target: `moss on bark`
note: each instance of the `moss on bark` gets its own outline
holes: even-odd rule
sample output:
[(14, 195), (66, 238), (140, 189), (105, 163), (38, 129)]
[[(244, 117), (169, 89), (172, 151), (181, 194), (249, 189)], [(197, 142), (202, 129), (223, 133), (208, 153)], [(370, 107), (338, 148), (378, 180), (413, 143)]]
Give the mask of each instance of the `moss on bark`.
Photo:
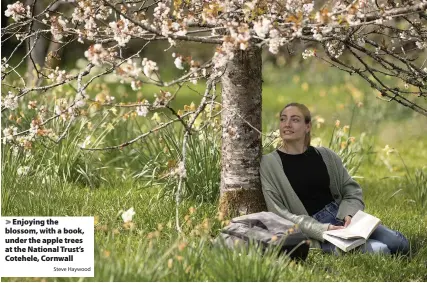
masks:
[(219, 212), (227, 218), (230, 218), (246, 214), (254, 213), (267, 210), (262, 192), (262, 191), (258, 189), (254, 190), (244, 189), (234, 190), (222, 192), (219, 202)]

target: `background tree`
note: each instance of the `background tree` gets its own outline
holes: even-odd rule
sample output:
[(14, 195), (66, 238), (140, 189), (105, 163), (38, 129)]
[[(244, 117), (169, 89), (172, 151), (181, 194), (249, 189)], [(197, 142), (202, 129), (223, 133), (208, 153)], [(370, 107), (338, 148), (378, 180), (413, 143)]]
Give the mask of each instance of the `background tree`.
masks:
[[(19, 1), (9, 5), (4, 13), (10, 20), (10, 24), (2, 29), (2, 48), (14, 44), (14, 48), (2, 60), (2, 105), (3, 127), (3, 141), (9, 143), (12, 150), (29, 152), (36, 140), (60, 143), (70, 129), (84, 119), (114, 131), (118, 116), (124, 118), (133, 115), (156, 118), (159, 112), (170, 118), (143, 133), (111, 145), (91, 146), (91, 139), (84, 139), (85, 132), (77, 146), (89, 151), (120, 150), (175, 123), (180, 123), (184, 130), (182, 149), (175, 171), (179, 177), (176, 199), (178, 207), (186, 171), (187, 142), (189, 138), (221, 114), (222, 138), (222, 164), (220, 210), (225, 214), (248, 213), (264, 208), (258, 174), (259, 161), (261, 156), (261, 64), (261, 50), (264, 46), (274, 55), (281, 49), (292, 49), (294, 44), (311, 44), (302, 54), (302, 58), (316, 57), (330, 65), (351, 74), (357, 74), (377, 90), (382, 99), (402, 105), (426, 116), (427, 41), (426, 18), (427, 1), (308, 1), (145, 1), (108, 1), (100, 0), (68, 1), (71, 8), (62, 12), (56, 9), (59, 1), (52, 1), (39, 10), (34, 8), (42, 2), (35, 0), (26, 6)], [(77, 59), (78, 70), (65, 65), (54, 68), (49, 64), (42, 64), (35, 70), (39, 81), (35, 86), (24, 80), (25, 62), (29, 62), (40, 38), (46, 38), (60, 45), (57, 49), (71, 54), (83, 44), (85, 63)], [(118, 78), (137, 93), (153, 84), (161, 88), (154, 98), (147, 96), (123, 98), (121, 102), (107, 89), (100, 91), (102, 79)], [(174, 100), (183, 88), (206, 78), (205, 91), (193, 90), (201, 96), (200, 104), (178, 109), (172, 106)], [(172, 79), (150, 56), (159, 46), (159, 40), (169, 43), (164, 53), (181, 73)], [(193, 53), (201, 44), (212, 46), (213, 56), (201, 62)], [(21, 108), (34, 109), (33, 117), (18, 117)], [(216, 87), (221, 82), (222, 107), (218, 107)], [(181, 42), (193, 43), (191, 48), (179, 49)], [(19, 52), (26, 42), (30, 42), (29, 48), (25, 53)], [(97, 132), (88, 130), (91, 136)], [(47, 54), (46, 60), (54, 56)], [(206, 119), (200, 123), (203, 114)]]

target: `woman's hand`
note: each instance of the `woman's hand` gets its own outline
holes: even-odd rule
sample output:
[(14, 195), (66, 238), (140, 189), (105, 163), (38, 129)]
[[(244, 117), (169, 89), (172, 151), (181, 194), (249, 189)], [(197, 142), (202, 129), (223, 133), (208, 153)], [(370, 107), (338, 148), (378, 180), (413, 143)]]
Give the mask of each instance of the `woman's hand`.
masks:
[(343, 226), (338, 226), (330, 224), (328, 227), (328, 231), (331, 230), (336, 230), (346, 228)]
[(348, 217), (347, 215), (344, 219), (344, 223), (345, 221), (344, 227), (347, 227), (351, 222), (352, 217), (348, 215)]

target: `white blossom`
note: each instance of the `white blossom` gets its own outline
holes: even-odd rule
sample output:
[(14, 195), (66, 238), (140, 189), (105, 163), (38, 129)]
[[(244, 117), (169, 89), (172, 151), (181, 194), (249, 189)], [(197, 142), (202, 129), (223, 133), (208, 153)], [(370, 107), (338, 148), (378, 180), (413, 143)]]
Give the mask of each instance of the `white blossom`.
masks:
[(30, 170), (30, 166), (20, 166), (19, 168), (18, 166), (17, 172), (18, 176), (24, 176), (28, 175), (28, 174)]
[(234, 53), (235, 47), (232, 41), (224, 41), (221, 47), (217, 48), (216, 52), (214, 54), (212, 61), (214, 64), (214, 69), (218, 69), (226, 65), (228, 61), (232, 60), (234, 57)]
[(84, 27), (86, 31), (86, 33), (87, 39), (92, 40), (93, 40), (96, 34), (97, 25), (94, 18), (93, 17), (89, 17), (85, 22), (85, 26)]
[(4, 14), (5, 14), (6, 17), (11, 17), (16, 21), (18, 21), (27, 17), (31, 17), (30, 5), (25, 7), (24, 4), (19, 1), (18, 1), (13, 4), (7, 5), (7, 9)]
[(102, 45), (103, 44), (95, 44), (91, 46), (90, 46), (88, 50), (84, 53), (85, 56), (89, 61), (90, 62), (95, 65), (101, 65), (106, 62), (112, 61), (115, 55), (115, 52), (111, 52), (105, 49)]
[(140, 89), (141, 86), (140, 81), (138, 81), (132, 80), (131, 82), (131, 86), (132, 90), (136, 91), (136, 90)]
[(304, 4), (303, 7), (303, 11), (305, 14), (309, 14), (314, 8), (314, 3), (307, 3), (309, 4)]
[(270, 38), (269, 43), (269, 51), (274, 54), (277, 54), (279, 50), (279, 48), (282, 44), (282, 43), (279, 36), (280, 35), (278, 30), (276, 29), (272, 29), (274, 30), (270, 30), (269, 34)]
[(331, 26), (327, 26), (322, 29), (322, 34), (325, 35), (329, 34), (333, 29)]
[(180, 177), (184, 178), (187, 178), (187, 173), (184, 162), (182, 161), (178, 164), (178, 169), (177, 167), (176, 172)]
[(35, 101), (29, 101), (28, 106), (27, 105), (28, 109), (37, 109), (37, 101), (33, 100)]
[(422, 50), (422, 49), (426, 49), (427, 47), (427, 41), (425, 42), (421, 42), (417, 41), (416, 44), (417, 47)]
[(13, 126), (11, 126), (9, 127), (4, 129), (3, 132), (3, 144), (6, 144), (6, 142), (9, 142), (14, 140), (14, 135), (18, 134), (17, 133), (18, 128)]
[(179, 56), (175, 58), (174, 63), (176, 67), (176, 68), (180, 69), (184, 69), (183, 65), (181, 64), (183, 63), (181, 57), (182, 56)]
[(253, 28), (255, 32), (257, 35), (258, 36), (264, 39), (269, 32), (271, 21), (264, 17), (259, 21), (254, 22), (254, 24)]
[(307, 58), (315, 56), (315, 51), (311, 49), (306, 49), (302, 54), (303, 59), (307, 59)]
[(58, 83), (65, 81), (68, 77), (65, 70), (59, 70), (59, 67), (56, 67), (56, 69), (48, 75), (48, 78)]
[(314, 39), (320, 41), (324, 38), (323, 37), (322, 34), (318, 33), (314, 33), (313, 36)]
[(176, 42), (171, 38), (168, 38), (168, 41), (171, 47), (174, 46), (176, 46)]
[(340, 57), (342, 54), (344, 50), (345, 46), (338, 41), (330, 41), (326, 43), (326, 46), (329, 53), (336, 58)]
[(122, 16), (121, 16), (119, 21), (115, 22), (110, 22), (109, 25), (111, 28), (114, 35), (114, 39), (117, 41), (120, 46), (124, 46), (130, 41), (134, 26), (130, 21)]
[(130, 59), (128, 59), (127, 62), (121, 65), (120, 68), (121, 75), (126, 75), (133, 78), (137, 78), (141, 72), (142, 70), (142, 69), (138, 67), (136, 62), (135, 62)]
[(32, 120), (32, 122), (30, 124), (29, 135), (33, 137), (37, 135), (40, 127), (38, 121), (36, 120)]
[(399, 32), (399, 38), (404, 40), (408, 39), (408, 38), (405, 32), (401, 32), (400, 34)]
[(358, 37), (356, 40), (357, 44), (362, 47), (365, 46), (365, 39), (362, 37)]
[(123, 212), (121, 216), (124, 222), (124, 223), (131, 222), (133, 217), (135, 214), (135, 212), (133, 207), (131, 207), (131, 208), (124, 212)]
[(153, 75), (155, 71), (158, 71), (157, 63), (153, 61), (146, 59), (148, 58), (143, 58), (142, 64), (143, 68), (143, 72), (148, 78), (152, 78)]
[(53, 36), (55, 40), (60, 41), (63, 37), (65, 33), (68, 29), (66, 26), (68, 21), (63, 19), (62, 16), (56, 17), (57, 16), (53, 16), (50, 18), (51, 24), (51, 33)]
[(80, 108), (86, 105), (86, 101), (82, 98), (75, 101), (75, 107)]
[(167, 5), (159, 1), (159, 3), (155, 9), (154, 8), (154, 12), (153, 16), (158, 19), (163, 19), (168, 18), (170, 10), (170, 8), (166, 6)]
[(136, 111), (138, 116), (141, 116), (146, 117), (149, 112), (149, 108), (147, 106), (143, 105), (139, 106), (137, 106)]
[(7, 96), (3, 99), (2, 106), (11, 110), (15, 110), (18, 106), (18, 97), (10, 91), (9, 91)]
[(77, 1), (77, 6), (74, 10), (72, 17), (72, 23), (80, 23), (85, 22), (94, 18), (101, 19), (105, 20), (112, 12), (111, 8), (104, 5), (102, 1), (96, 0), (92, 0), (88, 1)]
[(377, 19), (375, 20), (375, 24), (381, 25), (382, 24), (383, 24), (384, 19), (382, 18)]

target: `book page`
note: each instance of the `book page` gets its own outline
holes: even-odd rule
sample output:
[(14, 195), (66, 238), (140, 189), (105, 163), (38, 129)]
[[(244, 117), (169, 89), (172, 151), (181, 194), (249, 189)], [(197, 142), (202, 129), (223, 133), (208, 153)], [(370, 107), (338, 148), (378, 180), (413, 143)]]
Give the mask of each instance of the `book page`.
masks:
[(324, 234), (330, 235), (332, 236), (339, 237), (343, 239), (351, 239), (364, 238), (358, 233), (354, 233), (349, 230), (348, 231), (348, 226), (347, 228), (336, 230), (325, 231)]
[(326, 234), (325, 236), (324, 234), (324, 239), (331, 243), (345, 252), (346, 252), (355, 248), (367, 242), (366, 241), (366, 240), (362, 238), (355, 239), (351, 240), (343, 239), (338, 237), (332, 236)]
[(369, 237), (379, 224), (381, 221), (376, 217), (364, 212), (360, 210), (353, 216), (351, 223), (347, 228), (343, 229), (327, 231), (323, 232), (326, 234), (338, 237), (345, 239), (352, 239), (360, 237), (361, 238), (368, 239)]

